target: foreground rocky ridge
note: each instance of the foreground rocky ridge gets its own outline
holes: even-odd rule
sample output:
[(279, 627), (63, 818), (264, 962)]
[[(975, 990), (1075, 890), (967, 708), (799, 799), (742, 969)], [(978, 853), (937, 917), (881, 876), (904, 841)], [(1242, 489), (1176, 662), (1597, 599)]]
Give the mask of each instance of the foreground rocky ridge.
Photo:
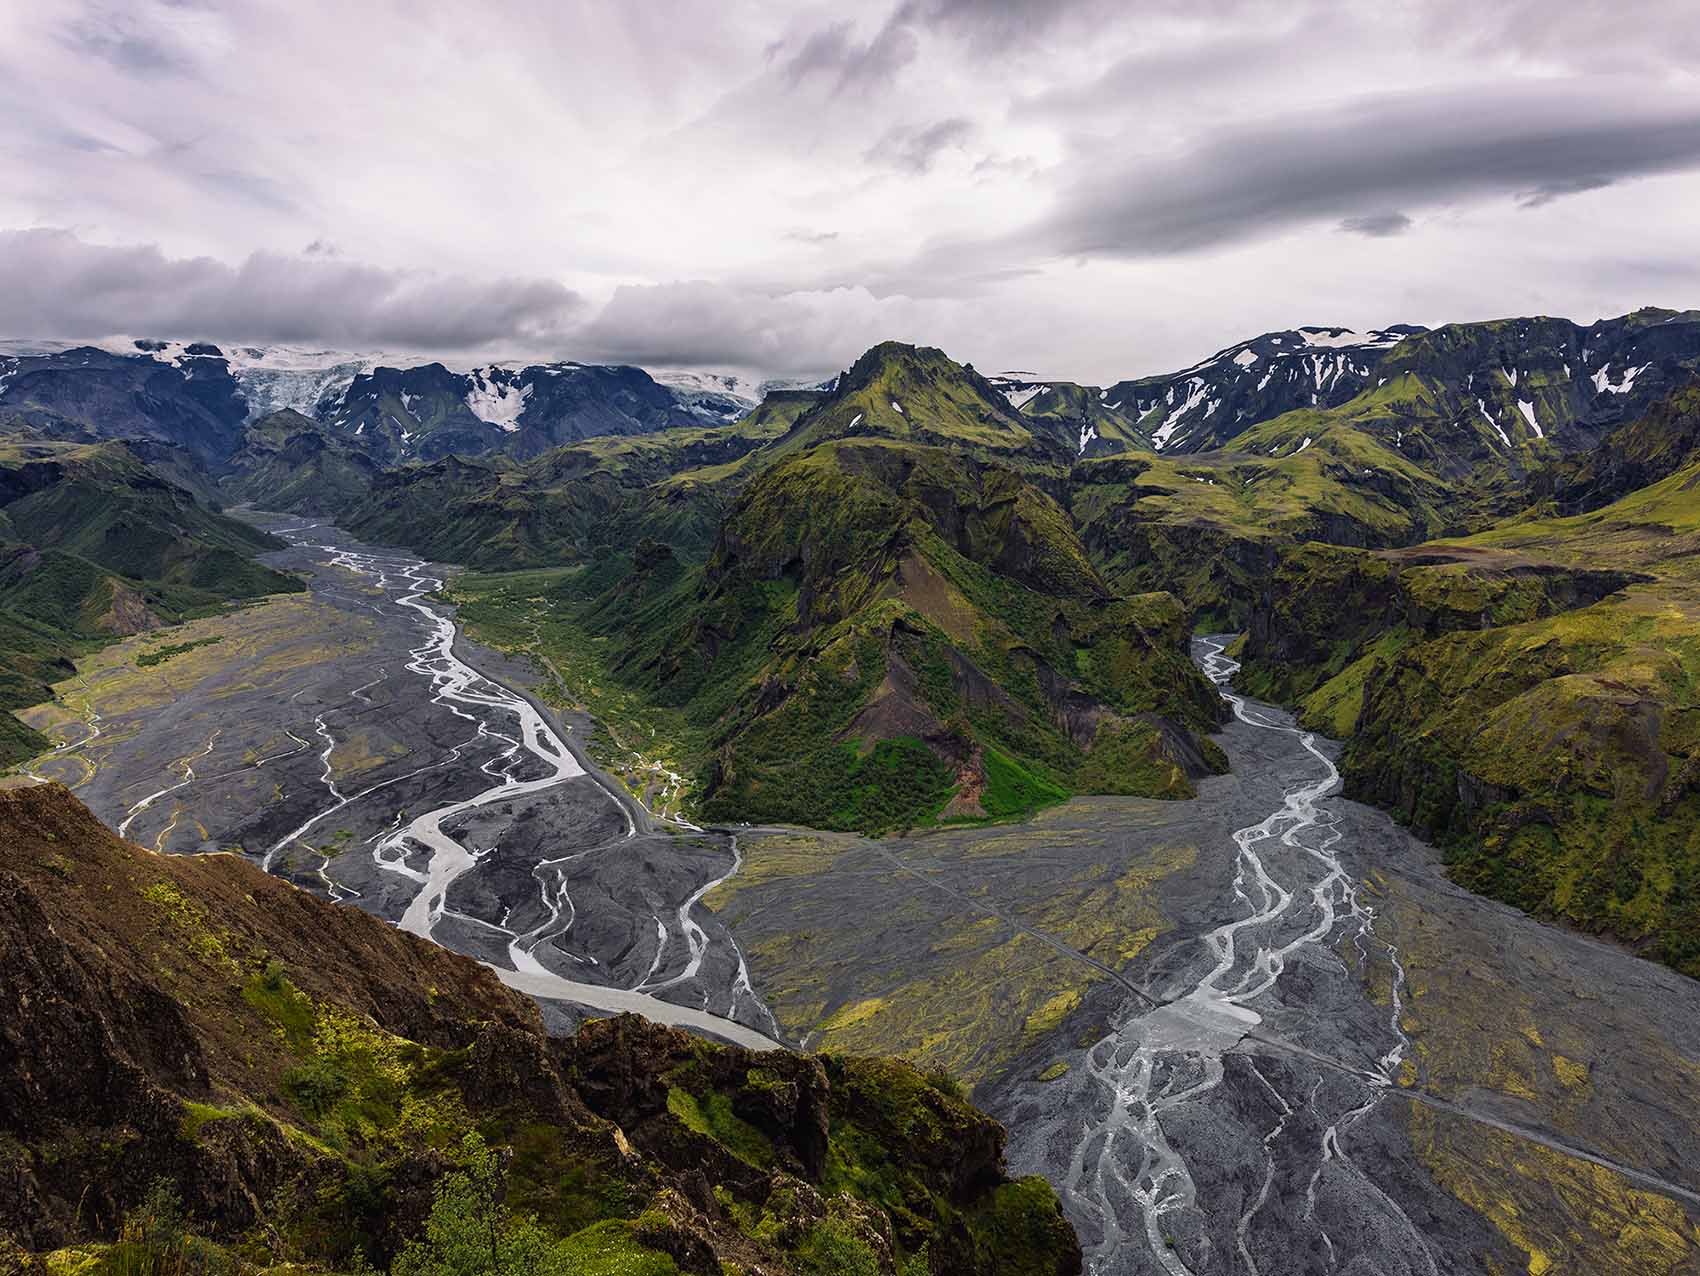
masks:
[(1, 792), (0, 1089), (6, 1140), (0, 1186), (0, 1229), (27, 1252), (108, 1242), (158, 1178), (171, 1181), (192, 1225), (243, 1267), (293, 1262), (344, 1270), (364, 1257), (384, 1264), (423, 1223), (436, 1184), (469, 1132), (513, 1149), (506, 1170), (508, 1201), (559, 1240), (559, 1261), (644, 1262), (643, 1272), (795, 1272), (1078, 1272), (1079, 1250), (1047, 1186), (1003, 1176), (1003, 1130), (968, 1107), (946, 1081), (930, 1081), (905, 1065), (834, 1056), (755, 1055), (626, 1018), (585, 1024), (570, 1042), (545, 1037), (534, 1004), (503, 988), (486, 969), (352, 910), (334, 907), (228, 856), (161, 858), (118, 840), (57, 785)]

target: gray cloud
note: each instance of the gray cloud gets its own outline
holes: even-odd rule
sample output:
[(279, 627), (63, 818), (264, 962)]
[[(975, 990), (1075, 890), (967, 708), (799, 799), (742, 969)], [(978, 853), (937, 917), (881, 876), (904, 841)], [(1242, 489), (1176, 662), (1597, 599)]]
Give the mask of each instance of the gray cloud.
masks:
[(906, 23), (888, 22), (868, 41), (857, 40), (852, 22), (842, 21), (814, 31), (782, 64), (783, 75), (794, 85), (816, 75), (830, 80), (835, 92), (854, 87), (867, 87), (888, 81), (917, 57), (918, 41)]
[(1600, 189), (1611, 184), (1613, 179), (1609, 177), (1589, 175), (1581, 175), (1542, 183), (1531, 190), (1517, 193), (1517, 202), (1523, 208), (1535, 208), (1543, 206), (1567, 195), (1572, 195)]
[(761, 369), (777, 374), (821, 374), (846, 364), (866, 348), (884, 339), (919, 341), (954, 329), (958, 313), (950, 304), (925, 302), (902, 296), (878, 298), (858, 286), (783, 293), (705, 281), (684, 281), (660, 285), (620, 287), (600, 314), (576, 335), (574, 346), (585, 357), (660, 366), (725, 366)]
[[(813, 31), (782, 62), (783, 73), (793, 85), (817, 73), (835, 79), (837, 88), (887, 82), (918, 57), (922, 33), (952, 38), (983, 54), (1017, 50), (1014, 46), (1065, 26), (1114, 14), (1116, 0), (970, 0), (903, 0), (867, 40), (857, 39), (853, 21), (841, 20)], [(784, 53), (783, 41), (766, 46), (770, 58)]]
[(924, 126), (899, 126), (889, 131), (865, 153), (864, 159), (871, 164), (918, 175), (927, 172), (941, 153), (952, 148), (961, 148), (977, 131), (972, 121), (962, 117), (952, 117)]
[[(1123, 0), (906, 0), (896, 9), (890, 23), (913, 26), (960, 39), (979, 52), (1025, 52), (1027, 42), (1048, 37), (1063, 29), (1102, 29), (1130, 12)], [(1195, 0), (1147, 0), (1141, 7), (1141, 17), (1163, 9), (1196, 10)], [(1210, 7), (1231, 11), (1258, 0), (1196, 0)]]
[(1373, 238), (1382, 238), (1396, 236), (1410, 229), (1413, 224), (1411, 217), (1399, 212), (1385, 212), (1345, 218), (1340, 223), (1340, 230)]
[(811, 231), (799, 228), (784, 232), (784, 238), (791, 241), (812, 245), (824, 245), (840, 239), (841, 232), (835, 230), (829, 231)]
[(62, 229), (0, 230), (0, 331), (23, 336), (97, 337), (118, 333), (260, 341), (333, 343), (355, 348), (472, 349), (503, 344), (531, 346), (559, 340), (581, 313), (582, 300), (558, 282), (540, 279), (469, 279), (419, 272), (388, 270), (327, 257), (256, 254), (235, 267), (209, 258), (168, 258), (155, 247), (93, 245)]
[(1067, 256), (1144, 257), (1198, 251), (1315, 221), (1371, 218), (1393, 206), (1432, 206), (1470, 198), (1512, 195), (1532, 204), (1628, 178), (1700, 167), (1700, 101), (1689, 98), (1648, 105), (1625, 99), (1623, 88), (1586, 94), (1567, 84), (1563, 92), (1530, 90), (1399, 97), (1352, 103), (1324, 114), (1285, 118), (1277, 125), (1216, 132), (1179, 155), (1078, 162), (1074, 180), (1065, 183), (1058, 212), (1035, 228), (1028, 241)]
[(64, 37), (69, 45), (79, 51), (94, 56), (125, 72), (138, 75), (164, 75), (181, 73), (188, 68), (185, 60), (176, 52), (163, 44), (103, 22), (90, 21), (73, 25), (66, 30)]
[[(1694, 259), (1700, 35), (1690, 0), (1573, 0), (1554, 21), (1552, 0), (1411, 0), (1387, 7), (1292, 0), (838, 0), (833, 4), (496, 5), (470, 25), (451, 0), (396, 5), (244, 4), (221, 0), (60, 0), (11, 6), (0, 46), (0, 227), (76, 227), (83, 243), (8, 240), (0, 249), (0, 327), (25, 336), (110, 335), (111, 328), (360, 346), (552, 349), (563, 355), (721, 360), (811, 373), (886, 335), (939, 343), (987, 366), (1022, 365), (1090, 380), (1179, 365), (1258, 329), (1316, 320), (1362, 326), (1510, 313), (1617, 314), (1649, 299), (1682, 306), (1694, 279), (1611, 258), (1619, 250), (1651, 263)], [(163, 244), (165, 253), (94, 244)]]

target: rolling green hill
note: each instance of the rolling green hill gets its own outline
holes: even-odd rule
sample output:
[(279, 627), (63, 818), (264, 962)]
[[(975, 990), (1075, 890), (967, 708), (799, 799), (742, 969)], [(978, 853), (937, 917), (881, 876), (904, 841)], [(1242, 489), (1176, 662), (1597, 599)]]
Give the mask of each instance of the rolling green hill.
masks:
[[(229, 601), (300, 588), (296, 579), (258, 564), (253, 556), (282, 543), (244, 523), (206, 509), (187, 491), (161, 479), (123, 444), (12, 443), (0, 447), (0, 667), (0, 710), (19, 708), (50, 697), (50, 684), (70, 674), (72, 657), (116, 636), (139, 632)], [(5, 713), (0, 760), (11, 762), (37, 751), (42, 742)]]

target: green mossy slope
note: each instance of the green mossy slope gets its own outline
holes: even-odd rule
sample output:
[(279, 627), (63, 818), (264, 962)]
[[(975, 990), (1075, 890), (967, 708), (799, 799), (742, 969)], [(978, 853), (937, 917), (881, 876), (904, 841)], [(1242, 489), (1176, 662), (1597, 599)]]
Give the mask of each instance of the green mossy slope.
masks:
[(700, 785), (700, 812), (710, 818), (768, 820), (875, 831), (941, 820), (1013, 816), (1083, 790), (1181, 796), (1220, 761), (1199, 734), (1215, 722), (1219, 701), (1186, 658), (1187, 613), (1167, 594), (1119, 598), (1104, 584), (1058, 503), (1014, 471), (951, 451), (884, 439), (844, 439), (784, 457), (752, 478), (727, 516), (707, 563), (696, 568), (655, 543), (526, 598), (496, 577), (457, 588), (472, 627), (507, 628), (511, 645), (524, 630), (501, 615), (523, 612), (539, 627), (565, 613), (582, 646), (601, 649), (604, 673), (672, 719)]
[[(1314, 546), (1288, 552), (1263, 589), (1245, 642), (1243, 683), (1255, 693), (1298, 703), (1305, 724), (1346, 738), (1343, 765), (1349, 795), (1388, 807), (1442, 845), (1460, 882), (1536, 913), (1619, 938), (1690, 974), (1700, 975), (1700, 498), (1700, 466), (1689, 465), (1594, 511), (1557, 519), (1533, 512), (1466, 539), (1376, 555)], [(1658, 455), (1649, 438), (1670, 439), (1672, 422), (1686, 419), (1685, 390), (1630, 427), (1619, 455)]]
[[(258, 564), (254, 556), (283, 543), (250, 526), (204, 507), (189, 492), (160, 478), (123, 444), (11, 443), (0, 449), (0, 711), (25, 707), (51, 697), (50, 685), (73, 672), (72, 658), (118, 636), (139, 632), (233, 601), (302, 587), (296, 579)], [(44, 741), (7, 716), (0, 733), (0, 765), (37, 753)]]

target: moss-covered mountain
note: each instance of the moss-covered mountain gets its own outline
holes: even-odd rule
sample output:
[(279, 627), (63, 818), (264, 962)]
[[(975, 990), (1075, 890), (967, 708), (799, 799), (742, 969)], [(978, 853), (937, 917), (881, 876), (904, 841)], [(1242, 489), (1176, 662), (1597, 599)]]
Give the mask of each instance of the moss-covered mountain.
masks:
[(1061, 430), (1065, 437), (1075, 438), (1076, 456), (1111, 454), (1132, 450), (1151, 450), (1151, 434), (1140, 424), (1139, 413), (1131, 401), (1113, 400), (1107, 391), (1092, 386), (1060, 381), (1037, 382), (1008, 375), (993, 379), (993, 383), (1020, 414), (1043, 424), (1048, 432)]
[[(1090, 456), (1076, 468), (1072, 505), (1090, 551), (1120, 589), (1174, 587), (1209, 623), (1236, 628), (1246, 623), (1258, 578), (1272, 568), (1282, 544), (1310, 540), (1367, 548), (1406, 546), (1484, 528), (1524, 507), (1534, 476), (1564, 469), (1568, 458), (1589, 454), (1603, 436), (1688, 381), (1700, 359), (1700, 314), (1646, 310), (1584, 328), (1564, 320), (1533, 318), (1389, 332), (1368, 346), (1333, 346), (1346, 334), (1309, 330), (1248, 343), (1167, 382), (1157, 403), (1164, 415), (1140, 422), (1162, 448), (1155, 459)], [(1260, 399), (1241, 383), (1262, 368), (1276, 387), (1296, 367), (1309, 371), (1315, 403), (1263, 416), (1277, 400)], [(1289, 350), (1285, 337), (1305, 336), (1308, 346)]]
[[(1647, 308), (1585, 326), (1557, 318), (1530, 317), (1448, 325), (1431, 331), (1405, 324), (1363, 334), (1340, 328), (1311, 327), (1254, 337), (1178, 373), (1119, 382), (1103, 391), (1107, 400), (1133, 408), (1162, 451), (1191, 453), (1241, 446), (1239, 436), (1263, 423), (1303, 409), (1332, 410), (1404, 375), (1418, 379), (1429, 393), (1444, 400), (1442, 413), (1421, 413), (1426, 419), (1475, 426), (1483, 444), (1515, 451), (1523, 440), (1546, 438), (1569, 450), (1577, 439), (1595, 440), (1622, 421), (1634, 419), (1671, 390), (1700, 359), (1700, 313)], [(1450, 464), (1457, 459), (1435, 454), (1453, 441), (1442, 437), (1406, 453), (1422, 463)]]
[(355, 508), (366, 498), (382, 467), (372, 453), (297, 412), (286, 408), (264, 416), (244, 427), (240, 446), (220, 468), (219, 489), (229, 501), (272, 511), (335, 516)]
[(1024, 469), (1065, 467), (1079, 452), (1078, 428), (1062, 417), (1026, 416), (1015, 408), (1003, 391), (968, 365), (957, 364), (939, 349), (887, 341), (870, 349), (836, 379), (835, 389), (799, 417), (789, 433), (768, 448), (768, 460), (777, 460), (833, 440), (874, 437), (947, 448)]
[[(1245, 646), (1244, 684), (1256, 693), (1299, 702), (1303, 722), (1347, 739), (1343, 762), (1348, 794), (1388, 807), (1443, 844), (1459, 881), (1530, 910), (1623, 939), (1693, 975), (1700, 973), (1700, 599), (1700, 466), (1691, 459), (1682, 468), (1599, 509), (1562, 518), (1537, 510), (1472, 537), (1379, 554), (1315, 547), (1286, 554), (1262, 593)], [(1692, 391), (1682, 390), (1606, 440), (1595, 475), (1646, 474), (1684, 457)]]
[(1156, 451), (1199, 452), (1229, 446), (1236, 436), (1252, 426), (1301, 407), (1337, 407), (1374, 385), (1377, 364), (1403, 339), (1424, 329), (1397, 324), (1388, 330), (1359, 333), (1340, 327), (1311, 327), (1264, 334), (1221, 350), (1202, 362), (1178, 372), (1119, 381), (1102, 392), (1103, 401), (1133, 415), (1139, 429), (1152, 438)]
[(1016, 471), (959, 452), (890, 439), (850, 437), (803, 449), (765, 468), (745, 485), (701, 567), (650, 541), (630, 557), (564, 581), (555, 597), (606, 650), (607, 672), (658, 707), (681, 715), (696, 743), (704, 812), (712, 817), (788, 821), (824, 827), (882, 829), (939, 819), (1016, 815), (1079, 791), (1183, 796), (1219, 759), (1199, 735), (1215, 722), (1219, 701), (1185, 656), (1188, 615), (1167, 593), (1120, 598), (1103, 583), (1059, 504)]
[(598, 438), (547, 452), (523, 464), (500, 457), (451, 457), (384, 473), (343, 522), (366, 539), (405, 546), (433, 558), (492, 569), (579, 563), (628, 550), (645, 536), (660, 538), (699, 559), (712, 546), (720, 518), (758, 449), (781, 436), (818, 397), (806, 391), (776, 394), (742, 421), (729, 426), (669, 430), (643, 436)]
[(1596, 509), (1663, 478), (1700, 459), (1700, 380), (1691, 380), (1651, 405), (1646, 413), (1611, 433), (1601, 447), (1565, 458), (1531, 478), (1531, 495), (1538, 501), (1551, 501), (1554, 512), (1570, 514)]
[[(254, 555), (283, 545), (267, 533), (203, 507), (190, 492), (162, 479), (123, 444), (10, 443), (0, 449), (0, 711), (23, 707), (51, 697), (50, 684), (73, 673), (72, 656), (115, 637), (150, 629), (200, 609), (301, 586), (297, 580), (256, 563)], [(36, 751), (42, 743), (7, 713), (0, 713), (0, 761), (12, 761)]]
[(585, 1024), (570, 1041), (546, 1037), (536, 1008), (471, 961), (294, 888), (233, 856), (162, 858), (120, 841), (59, 786), (0, 792), (0, 1147), (0, 1260), (21, 1271), (536, 1271), (585, 1274), (725, 1273), (1067, 1276), (1080, 1270), (1080, 1250), (1047, 1184), (1005, 1177), (1002, 1128), (967, 1106), (953, 1085), (896, 1062), (722, 1048), (630, 1017)]

